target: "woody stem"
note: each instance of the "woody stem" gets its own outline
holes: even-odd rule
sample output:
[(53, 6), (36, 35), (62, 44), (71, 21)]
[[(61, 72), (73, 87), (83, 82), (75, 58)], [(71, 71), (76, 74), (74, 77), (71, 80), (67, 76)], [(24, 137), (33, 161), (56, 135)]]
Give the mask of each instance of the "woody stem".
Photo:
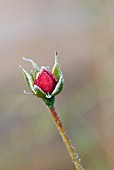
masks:
[(52, 108), (49, 108), (52, 116), (55, 122), (60, 134), (62, 138), (64, 143), (65, 143), (67, 149), (70, 155), (76, 169), (77, 170), (84, 170), (84, 168), (82, 166), (79, 158), (78, 155), (74, 149), (74, 148), (71, 143), (71, 141), (67, 134), (67, 133), (64, 128), (60, 119), (57, 113), (58, 112), (56, 112), (54, 107), (50, 107)]

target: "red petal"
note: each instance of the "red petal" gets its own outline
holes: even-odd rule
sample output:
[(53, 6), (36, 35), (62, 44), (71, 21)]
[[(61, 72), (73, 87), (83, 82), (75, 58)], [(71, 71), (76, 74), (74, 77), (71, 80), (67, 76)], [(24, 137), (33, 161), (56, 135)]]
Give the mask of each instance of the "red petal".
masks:
[(43, 71), (42, 69), (42, 71), (39, 75), (37, 79), (35, 79), (34, 84), (41, 88), (42, 91), (46, 93), (52, 93), (57, 83), (56, 77), (50, 72), (49, 71), (44, 69)]

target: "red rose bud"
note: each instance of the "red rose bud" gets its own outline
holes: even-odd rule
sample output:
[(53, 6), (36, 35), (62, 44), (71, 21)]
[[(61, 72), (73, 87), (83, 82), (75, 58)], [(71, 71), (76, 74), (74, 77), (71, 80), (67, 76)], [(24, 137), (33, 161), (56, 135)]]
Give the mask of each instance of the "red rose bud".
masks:
[(56, 84), (57, 86), (57, 81), (55, 76), (50, 72), (47, 70), (43, 69), (41, 73), (39, 74), (37, 79), (35, 79), (34, 84), (35, 85), (37, 85), (42, 91), (46, 93), (50, 93), (51, 94), (55, 88)]

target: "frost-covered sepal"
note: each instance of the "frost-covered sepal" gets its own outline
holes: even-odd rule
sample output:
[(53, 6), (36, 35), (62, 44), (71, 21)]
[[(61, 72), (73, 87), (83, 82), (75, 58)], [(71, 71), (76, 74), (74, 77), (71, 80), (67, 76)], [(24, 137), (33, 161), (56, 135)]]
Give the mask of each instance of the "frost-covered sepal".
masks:
[(30, 59), (28, 59), (24, 57), (22, 58), (24, 59), (22, 60), (27, 61), (31, 63), (33, 68), (34, 68), (36, 73), (38, 73), (40, 70), (36, 63), (32, 60)]
[(57, 58), (57, 52), (55, 52), (55, 63), (52, 70), (52, 75), (53, 73), (56, 78), (58, 82), (59, 81), (61, 74), (62, 74), (60, 68)]
[(36, 93), (33, 86), (33, 81), (31, 77), (27, 71), (20, 66), (19, 67), (23, 73), (27, 83), (30, 89), (35, 96), (36, 94)]
[(35, 78), (35, 76), (33, 72), (33, 71), (32, 69), (30, 74), (33, 82), (34, 82)]
[(45, 98), (46, 97), (46, 93), (43, 92), (38, 86), (34, 85), (34, 88), (36, 92), (36, 96), (40, 98)]
[(62, 73), (59, 79), (59, 81), (56, 86), (54, 90), (51, 95), (54, 96), (55, 96), (61, 92), (63, 88), (64, 82), (63, 76)]

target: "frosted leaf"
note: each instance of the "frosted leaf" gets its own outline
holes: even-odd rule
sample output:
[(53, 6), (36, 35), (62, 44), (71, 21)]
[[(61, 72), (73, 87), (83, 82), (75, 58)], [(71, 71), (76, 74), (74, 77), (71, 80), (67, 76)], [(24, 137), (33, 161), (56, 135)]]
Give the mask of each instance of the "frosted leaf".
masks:
[(34, 61), (30, 59), (26, 59), (24, 56), (23, 59), (25, 61), (27, 61), (31, 63), (33, 68), (34, 68), (36, 72), (40, 72), (38, 71), (40, 70), (36, 63), (32, 62)]
[(54, 90), (51, 95), (54, 96), (58, 94), (62, 91), (64, 82), (63, 75), (61, 73), (59, 80), (59, 81), (56, 86)]
[(33, 93), (33, 94), (37, 94), (36, 93), (34, 89), (32, 79), (28, 72), (20, 66), (19, 67), (23, 73), (29, 87)]

